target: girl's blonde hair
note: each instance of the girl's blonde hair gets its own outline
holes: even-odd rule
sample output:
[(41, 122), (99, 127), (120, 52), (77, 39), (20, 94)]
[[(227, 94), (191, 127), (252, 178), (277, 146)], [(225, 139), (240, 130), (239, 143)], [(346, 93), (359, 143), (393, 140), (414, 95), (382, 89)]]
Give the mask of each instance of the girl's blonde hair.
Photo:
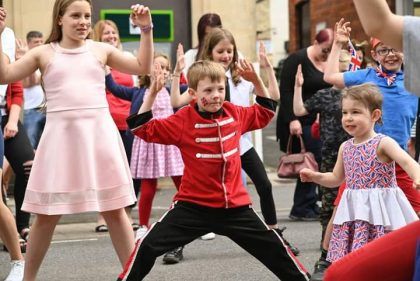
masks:
[(216, 45), (223, 40), (228, 40), (233, 46), (233, 58), (231, 63), (229, 66), (232, 76), (232, 80), (235, 86), (240, 82), (240, 76), (237, 71), (235, 65), (238, 61), (238, 53), (235, 41), (233, 36), (231, 32), (226, 29), (222, 28), (214, 28), (205, 38), (204, 45), (200, 54), (199, 55), (199, 60), (209, 60), (213, 61), (212, 52)]
[(93, 30), (93, 40), (100, 42), (102, 42), (102, 40), (101, 40), (103, 32), (106, 26), (111, 26), (115, 31), (118, 36), (118, 49), (122, 50), (122, 47), (120, 39), (119, 31), (117, 26), (114, 21), (110, 20), (100, 20), (94, 25)]
[[(151, 83), (151, 79), (150, 75), (140, 75), (138, 76), (139, 82), (139, 86), (142, 87), (146, 87), (146, 88), (150, 87)], [(171, 72), (171, 65), (170, 60), (168, 55), (161, 53), (155, 53), (154, 58), (161, 57), (167, 60), (168, 62), (169, 72)]]
[[(382, 111), (383, 97), (378, 87), (371, 83), (365, 83), (363, 84), (346, 88), (342, 92), (342, 100), (349, 99), (357, 101), (363, 104), (369, 111), (371, 114), (374, 110), (378, 110)], [(382, 119), (380, 118), (376, 123), (382, 124)]]
[[(88, 2), (92, 10), (92, 4), (91, 0), (56, 0), (55, 5), (54, 3), (52, 22), (52, 28), (50, 33), (45, 43), (57, 42), (61, 41), (62, 37), (63, 37), (61, 24), (60, 26), (59, 24), (60, 18), (64, 15), (69, 5), (70, 6), (73, 2), (80, 1), (84, 1)], [(87, 37), (88, 38), (90, 38), (90, 32)]]

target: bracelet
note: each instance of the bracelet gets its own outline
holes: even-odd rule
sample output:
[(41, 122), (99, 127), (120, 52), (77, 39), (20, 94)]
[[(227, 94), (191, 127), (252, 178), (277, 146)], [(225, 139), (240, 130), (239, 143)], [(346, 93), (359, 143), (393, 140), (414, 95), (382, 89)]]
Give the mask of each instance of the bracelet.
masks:
[(150, 24), (145, 26), (141, 26), (139, 27), (142, 33), (146, 33), (152, 30), (153, 28), (153, 23), (151, 22)]

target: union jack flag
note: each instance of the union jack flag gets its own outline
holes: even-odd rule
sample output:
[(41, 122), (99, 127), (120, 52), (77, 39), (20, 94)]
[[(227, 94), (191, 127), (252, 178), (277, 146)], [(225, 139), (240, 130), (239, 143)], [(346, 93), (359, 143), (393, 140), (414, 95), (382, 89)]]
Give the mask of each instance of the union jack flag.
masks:
[(351, 41), (349, 41), (349, 50), (351, 57), (351, 58), (348, 71), (355, 71), (361, 69), (362, 60), (360, 58), (357, 54), (357, 53)]

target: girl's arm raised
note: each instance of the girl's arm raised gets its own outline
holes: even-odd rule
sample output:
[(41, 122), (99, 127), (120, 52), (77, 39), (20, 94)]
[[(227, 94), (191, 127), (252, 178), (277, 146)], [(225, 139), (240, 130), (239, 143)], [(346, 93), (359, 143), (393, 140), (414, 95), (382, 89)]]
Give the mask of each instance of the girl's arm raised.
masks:
[(336, 163), (333, 172), (322, 173), (320, 172), (316, 172), (306, 168), (301, 170), (300, 177), (302, 182), (314, 182), (323, 186), (327, 187), (334, 188), (338, 186), (343, 182), (345, 178), (344, 169), (344, 165), (342, 155), (343, 147), (342, 143), (338, 152), (337, 162)]
[(170, 96), (172, 108), (178, 108), (183, 106), (191, 102), (192, 98), (189, 94), (182, 94), (181, 96), (179, 84), (180, 80), (180, 76), (182, 72), (185, 67), (185, 61), (184, 52), (182, 44), (178, 44), (177, 51), (177, 59), (173, 75), (172, 74), (171, 91)]
[(302, 86), (304, 82), (304, 80), (301, 69), (301, 65), (298, 65), (297, 73), (296, 74), (294, 92), (293, 107), (293, 111), (296, 116), (303, 116), (308, 114), (308, 112), (304, 106), (302, 95)]
[[(40, 48), (35, 48), (24, 55), (21, 59), (16, 62), (9, 64), (9, 58), (5, 55), (3, 53), (1, 35), (0, 38), (0, 84), (7, 84), (16, 81), (21, 80), (29, 75), (34, 72), (38, 67), (38, 60), (37, 58), (38, 52), (34, 50)], [(6, 26), (5, 22), (7, 13), (3, 7), (0, 7), (0, 36), (4, 30)], [(13, 37), (13, 42), (7, 42), (11, 44), (15, 44), (15, 40)]]
[(262, 41), (260, 41), (259, 47), (260, 67), (265, 70), (266, 74), (268, 78), (268, 91), (270, 94), (272, 100), (278, 101), (280, 100), (280, 96), (279, 85), (278, 85), (274, 70), (267, 56), (265, 47)]
[(140, 27), (141, 33), (140, 47), (137, 52), (137, 58), (133, 58), (125, 55), (119, 50), (110, 46), (107, 49), (108, 58), (106, 63), (110, 66), (119, 70), (124, 73), (141, 75), (150, 73), (152, 69), (154, 48), (153, 47), (153, 26), (149, 8), (138, 4), (131, 7), (132, 11), (131, 18), (133, 24)]
[(400, 147), (396, 141), (389, 137), (384, 137), (381, 141), (378, 147), (377, 153), (380, 160), (385, 161), (393, 160), (401, 166), (407, 173), (413, 181), (413, 186), (418, 189), (420, 189), (420, 165), (405, 151)]
[(164, 85), (164, 75), (162, 70), (160, 64), (156, 63), (153, 70), (152, 75), (152, 81), (149, 94), (145, 97), (143, 102), (138, 112), (138, 114), (139, 114), (150, 111), (155, 100), (157, 93), (161, 90)]
[(251, 64), (244, 59), (240, 59), (238, 64), (237, 65), (238, 72), (241, 76), (243, 78), (248, 81), (250, 81), (254, 86), (256, 95), (262, 97), (266, 98), (273, 99), (269, 93), (262, 80), (258, 74), (256, 72), (252, 64)]

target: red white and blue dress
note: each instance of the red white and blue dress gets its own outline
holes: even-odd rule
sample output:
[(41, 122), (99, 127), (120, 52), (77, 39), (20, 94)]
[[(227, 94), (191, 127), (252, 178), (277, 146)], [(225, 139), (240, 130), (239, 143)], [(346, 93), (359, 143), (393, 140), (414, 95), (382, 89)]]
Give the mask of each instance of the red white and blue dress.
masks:
[(354, 144), (354, 138), (346, 141), (343, 147), (343, 156), (346, 184), (346, 188), (339, 203), (333, 223), (333, 230), (328, 250), (327, 261), (334, 262), (347, 254), (360, 248), (372, 240), (382, 237), (387, 233), (402, 227), (419, 219), (405, 195), (397, 185), (395, 173), (395, 162), (385, 163), (380, 160), (377, 155), (377, 149), (380, 142), (386, 135), (378, 134), (367, 141), (359, 144)]

